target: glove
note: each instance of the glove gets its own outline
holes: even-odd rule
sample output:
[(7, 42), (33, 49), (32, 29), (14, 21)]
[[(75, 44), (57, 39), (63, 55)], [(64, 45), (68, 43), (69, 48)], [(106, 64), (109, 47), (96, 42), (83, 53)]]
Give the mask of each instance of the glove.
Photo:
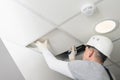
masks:
[(71, 61), (75, 60), (75, 57), (77, 53), (75, 46), (72, 46), (71, 51), (71, 53), (69, 55), (69, 60)]
[(46, 40), (45, 39), (44, 43), (39, 42), (41, 41), (36, 41), (35, 44), (39, 50), (39, 51), (43, 51), (49, 48), (47, 48), (48, 44), (48, 41)]

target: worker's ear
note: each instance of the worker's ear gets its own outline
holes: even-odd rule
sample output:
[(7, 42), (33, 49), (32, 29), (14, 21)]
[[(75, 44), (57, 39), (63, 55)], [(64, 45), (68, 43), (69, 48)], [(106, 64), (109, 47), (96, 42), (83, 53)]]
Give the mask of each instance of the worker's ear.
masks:
[(89, 57), (92, 57), (94, 54), (94, 49), (90, 48), (89, 53)]

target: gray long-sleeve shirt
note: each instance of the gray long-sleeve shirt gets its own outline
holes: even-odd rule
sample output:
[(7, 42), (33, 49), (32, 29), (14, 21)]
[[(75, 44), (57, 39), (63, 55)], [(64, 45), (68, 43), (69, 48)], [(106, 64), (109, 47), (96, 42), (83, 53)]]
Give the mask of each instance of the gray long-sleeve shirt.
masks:
[(76, 80), (110, 80), (110, 78), (107, 73), (105, 69), (102, 65), (95, 62), (86, 61), (82, 61), (78, 60), (77, 61), (73, 61), (69, 63), (69, 68), (71, 72), (75, 79)]

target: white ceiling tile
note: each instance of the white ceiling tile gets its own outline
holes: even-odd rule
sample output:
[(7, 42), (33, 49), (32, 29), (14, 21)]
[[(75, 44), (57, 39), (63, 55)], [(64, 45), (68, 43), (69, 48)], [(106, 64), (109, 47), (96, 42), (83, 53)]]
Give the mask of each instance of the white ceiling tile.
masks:
[[(39, 40), (43, 42), (44, 40), (48, 40), (50, 45), (50, 49), (53, 54), (57, 55), (62, 53), (70, 49), (71, 47), (71, 46), (75, 45), (76, 47), (80, 45), (81, 43), (80, 42), (69, 35), (63, 32), (58, 29), (55, 30), (48, 34), (39, 39)], [(33, 49), (36, 50), (37, 52), (37, 49)], [(33, 45), (32, 45), (30, 46), (35, 46)]]
[(119, 9), (120, 5), (120, 0), (103, 0), (102, 2), (97, 5), (99, 11), (100, 12), (98, 13), (106, 18), (111, 18), (115, 19), (120, 20), (120, 13), (119, 15), (120, 11)]
[(57, 24), (60, 24), (72, 16), (73, 16), (77, 13), (81, 11), (80, 10), (81, 5), (82, 5), (89, 2), (92, 3), (93, 3), (98, 0), (16, 0), (25, 5), (25, 7), (27, 6), (34, 11), (43, 16), (49, 20), (50, 20)]
[(41, 37), (50, 31), (55, 28), (56, 27), (54, 27), (43, 20), (41, 19), (37, 16), (32, 13), (25, 8), (19, 5), (15, 2), (13, 2), (10, 0), (5, 1), (5, 0), (1, 3), (0, 4), (1, 9), (2, 7), (0, 18), (0, 23), (1, 21), (0, 28), (1, 37), (7, 38), (9, 40), (17, 44), (26, 46), (27, 45), (37, 39)]
[(52, 50), (53, 50), (55, 55), (57, 55), (64, 52), (65, 51), (70, 49), (72, 47), (70, 46), (76, 45), (74, 46), (79, 46), (81, 43), (80, 42), (69, 35), (57, 29), (56, 30), (41, 38), (39, 39), (42, 40), (48, 39), (52, 48)]
[(83, 42), (87, 42), (87, 40), (93, 35), (97, 33), (94, 31), (94, 28), (95, 22), (101, 17), (96, 15), (92, 16), (94, 17), (89, 17), (82, 15), (80, 15), (78, 16), (65, 24), (60, 27), (59, 28), (64, 30), (71, 34), (72, 35), (79, 39)]

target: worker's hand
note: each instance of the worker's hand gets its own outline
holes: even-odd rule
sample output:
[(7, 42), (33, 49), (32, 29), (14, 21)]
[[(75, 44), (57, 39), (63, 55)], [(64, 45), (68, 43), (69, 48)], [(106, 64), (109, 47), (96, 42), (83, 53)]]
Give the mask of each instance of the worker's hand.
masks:
[(49, 48), (47, 48), (48, 44), (48, 40), (45, 40), (42, 44), (40, 41), (36, 41), (35, 44), (38, 48), (40, 50), (38, 51), (43, 51)]
[(71, 61), (75, 60), (75, 57), (77, 53), (75, 46), (72, 46), (71, 51), (71, 53), (69, 55), (69, 60)]

